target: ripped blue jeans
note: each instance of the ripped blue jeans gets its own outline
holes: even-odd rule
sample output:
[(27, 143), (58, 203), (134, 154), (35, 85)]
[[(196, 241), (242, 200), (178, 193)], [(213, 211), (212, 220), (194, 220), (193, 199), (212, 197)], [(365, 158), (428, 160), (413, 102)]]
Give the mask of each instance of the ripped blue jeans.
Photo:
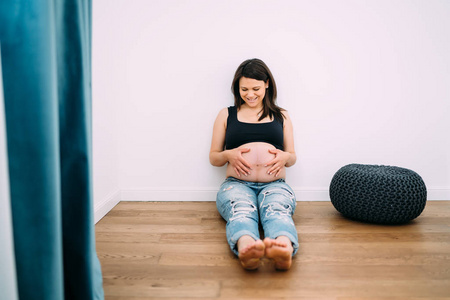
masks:
[(240, 180), (232, 177), (228, 177), (221, 186), (218, 192), (216, 203), (218, 211), (227, 223), (226, 228), (227, 239), (231, 249), (238, 256), (237, 245), (237, 241), (244, 235), (248, 235), (256, 240), (260, 239), (259, 230), (260, 221), (264, 232), (264, 236), (274, 239), (280, 236), (287, 236), (291, 241), (294, 249), (293, 256), (298, 250), (298, 235), (292, 217), (296, 207), (296, 201), (294, 193), (288, 184), (282, 179), (267, 183), (259, 183)]

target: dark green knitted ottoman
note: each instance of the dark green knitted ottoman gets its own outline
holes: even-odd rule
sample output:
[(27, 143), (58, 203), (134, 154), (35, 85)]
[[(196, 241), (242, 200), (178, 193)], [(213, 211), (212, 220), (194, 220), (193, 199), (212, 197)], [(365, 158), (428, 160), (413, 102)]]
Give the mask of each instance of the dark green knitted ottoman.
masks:
[(329, 192), (332, 204), (342, 215), (352, 219), (366, 222), (382, 224), (398, 224), (405, 223), (418, 217), (424, 209), (426, 204), (427, 193), (425, 184), (421, 177), (415, 172), (408, 169), (392, 166), (354, 164), (350, 164), (343, 167), (336, 172), (332, 179)]

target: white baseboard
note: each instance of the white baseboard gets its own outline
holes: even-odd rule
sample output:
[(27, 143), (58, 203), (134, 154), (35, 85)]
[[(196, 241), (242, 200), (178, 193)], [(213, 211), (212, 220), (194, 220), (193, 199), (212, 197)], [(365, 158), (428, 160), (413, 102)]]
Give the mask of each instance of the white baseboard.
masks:
[[(161, 189), (121, 190), (121, 201), (216, 201), (217, 188), (208, 188), (187, 190), (182, 188), (172, 188), (168, 189)], [(297, 201), (329, 201), (328, 189), (318, 188), (293, 188)]]
[(129, 189), (121, 191), (121, 195), (122, 201), (215, 201), (216, 199), (217, 189), (200, 188), (194, 189), (175, 188), (159, 189)]
[[(109, 195), (100, 203), (94, 207), (95, 224), (102, 218), (116, 205), (121, 201), (208, 201), (216, 201), (217, 188), (199, 188), (195, 189), (175, 188), (168, 188), (164, 189), (156, 188), (150, 189), (136, 189), (116, 190)], [(298, 188), (292, 187), (296, 195), (297, 201), (330, 201), (328, 188)], [(450, 200), (450, 187), (434, 187), (427, 189), (427, 200)]]
[(450, 200), (450, 187), (430, 187), (432, 188), (427, 188), (427, 200), (437, 200), (441, 201)]
[(95, 224), (99, 221), (115, 206), (121, 201), (121, 191), (118, 189), (106, 196), (103, 201), (94, 206), (94, 218)]
[[(133, 189), (121, 190), (121, 201), (216, 201), (217, 188), (203, 188), (191, 189), (175, 188), (159, 189), (155, 188), (153, 189)], [(298, 202), (299, 201), (330, 201), (328, 188), (297, 188), (293, 187)], [(450, 200), (450, 187), (434, 187), (427, 189), (427, 200)]]

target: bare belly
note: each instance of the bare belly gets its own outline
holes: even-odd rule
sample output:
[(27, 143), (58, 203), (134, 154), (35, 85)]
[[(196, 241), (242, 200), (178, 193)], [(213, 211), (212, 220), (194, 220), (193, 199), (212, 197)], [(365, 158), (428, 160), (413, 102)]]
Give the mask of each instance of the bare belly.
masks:
[(275, 174), (269, 175), (268, 172), (270, 166), (264, 166), (269, 162), (276, 156), (268, 151), (270, 149), (277, 149), (272, 145), (267, 143), (261, 142), (252, 142), (241, 146), (238, 148), (248, 148), (251, 150), (248, 152), (243, 154), (244, 159), (246, 159), (248, 163), (250, 163), (252, 168), (248, 176), (242, 175), (238, 177), (234, 169), (229, 165), (227, 166), (226, 175), (228, 177), (234, 177), (242, 180), (254, 182), (271, 182), (280, 179), (284, 179), (286, 174), (284, 166), (276, 178)]

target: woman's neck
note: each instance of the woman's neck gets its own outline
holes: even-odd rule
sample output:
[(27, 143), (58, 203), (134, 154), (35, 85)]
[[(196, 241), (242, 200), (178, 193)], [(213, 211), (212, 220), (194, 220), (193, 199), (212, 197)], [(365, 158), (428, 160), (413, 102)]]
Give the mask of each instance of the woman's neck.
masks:
[(260, 115), (262, 113), (263, 109), (263, 105), (256, 107), (251, 107), (246, 104), (242, 104), (241, 107), (241, 109), (243, 109), (255, 114), (259, 114)]

